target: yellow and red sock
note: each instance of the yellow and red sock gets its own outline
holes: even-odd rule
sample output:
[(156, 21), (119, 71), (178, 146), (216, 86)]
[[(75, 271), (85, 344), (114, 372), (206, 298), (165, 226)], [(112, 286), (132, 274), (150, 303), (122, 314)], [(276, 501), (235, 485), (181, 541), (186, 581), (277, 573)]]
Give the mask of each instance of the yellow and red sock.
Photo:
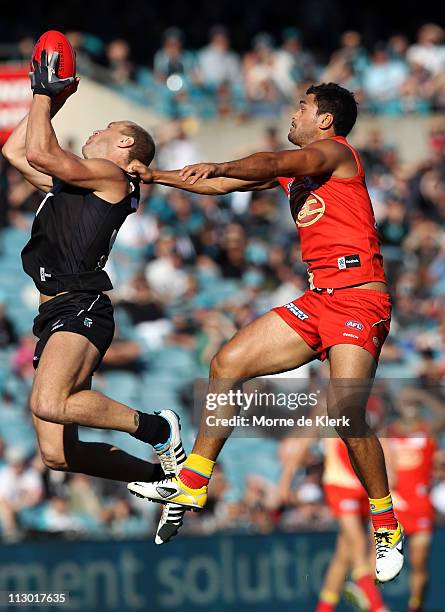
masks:
[(326, 590), (328, 589), (323, 589), (320, 594), (320, 595), (315, 612), (335, 612), (336, 607), (339, 600), (339, 595), (332, 591)]
[(386, 528), (392, 530), (397, 529), (398, 522), (394, 514), (391, 495), (389, 492), (386, 497), (375, 499), (369, 498), (371, 517), (374, 530), (375, 532), (380, 528)]
[(178, 475), (179, 479), (187, 486), (194, 489), (198, 489), (208, 484), (210, 478), (212, 473), (215, 462), (200, 455), (191, 453), (187, 458), (183, 465), (183, 466)]
[(370, 610), (384, 610), (384, 603), (378, 588), (376, 587), (374, 577), (367, 573), (368, 569), (362, 572), (353, 572), (352, 578), (356, 584), (366, 596), (370, 605)]
[(422, 612), (422, 602), (420, 598), (415, 597), (411, 597), (408, 604), (408, 612)]

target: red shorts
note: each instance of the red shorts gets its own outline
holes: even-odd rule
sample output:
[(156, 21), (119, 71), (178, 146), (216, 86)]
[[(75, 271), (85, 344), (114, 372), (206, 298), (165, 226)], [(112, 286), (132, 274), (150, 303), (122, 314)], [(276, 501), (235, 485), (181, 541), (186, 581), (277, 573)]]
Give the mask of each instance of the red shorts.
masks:
[(340, 516), (350, 514), (359, 516), (365, 519), (370, 516), (369, 501), (366, 492), (362, 489), (355, 489), (329, 484), (324, 484), (324, 491), (325, 497), (333, 516), (337, 518)]
[(395, 515), (402, 525), (406, 535), (411, 535), (417, 533), (430, 533), (433, 529), (433, 515), (428, 513), (422, 515), (417, 513), (409, 512), (401, 512), (396, 510)]
[(406, 534), (411, 535), (417, 533), (430, 533), (433, 529), (434, 508), (428, 496), (419, 497), (411, 495), (410, 497), (404, 495), (405, 499), (409, 498), (409, 507), (404, 506), (403, 510), (400, 509), (400, 504), (397, 503), (397, 495), (395, 495), (394, 507), (396, 516), (402, 525)]
[(347, 289), (334, 289), (332, 293), (309, 290), (305, 292), (303, 296), (283, 306), (273, 309), (291, 328), (295, 330), (312, 349), (318, 352), (321, 360), (326, 359), (329, 348), (338, 344), (353, 344), (364, 348), (378, 360), (382, 346), (389, 332), (391, 313), (391, 301), (389, 295), (380, 291), (365, 289), (351, 288)]

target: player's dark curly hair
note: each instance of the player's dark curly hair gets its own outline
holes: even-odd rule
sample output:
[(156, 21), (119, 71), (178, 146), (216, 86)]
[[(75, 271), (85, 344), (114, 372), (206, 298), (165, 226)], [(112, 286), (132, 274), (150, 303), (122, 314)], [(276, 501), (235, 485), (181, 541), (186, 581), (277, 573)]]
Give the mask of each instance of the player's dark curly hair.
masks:
[(355, 124), (357, 116), (357, 103), (353, 93), (333, 82), (310, 86), (307, 90), (306, 95), (313, 94), (315, 98), (318, 108), (318, 114), (326, 113), (330, 113), (334, 116), (333, 125), (335, 134), (341, 136), (347, 136)]
[(152, 137), (144, 128), (132, 122), (127, 121), (121, 128), (121, 133), (125, 135), (133, 137), (134, 143), (132, 147), (128, 150), (129, 156), (128, 162), (130, 162), (136, 159), (149, 166), (155, 155), (155, 145)]

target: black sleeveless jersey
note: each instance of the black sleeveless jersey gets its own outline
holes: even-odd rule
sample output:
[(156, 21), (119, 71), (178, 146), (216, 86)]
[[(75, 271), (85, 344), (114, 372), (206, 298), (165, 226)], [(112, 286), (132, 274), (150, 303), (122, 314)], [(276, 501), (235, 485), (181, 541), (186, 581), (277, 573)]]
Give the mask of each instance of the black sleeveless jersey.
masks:
[(127, 216), (136, 211), (139, 201), (139, 185), (128, 175), (131, 192), (118, 204), (110, 204), (94, 194), (92, 190), (76, 187), (55, 179), (53, 188), (47, 193), (38, 210), (34, 220), (30, 239), (22, 251), (22, 262), (24, 271), (33, 279), (38, 290), (45, 295), (53, 295), (68, 291), (106, 291), (114, 288), (107, 274), (103, 269), (118, 232)]

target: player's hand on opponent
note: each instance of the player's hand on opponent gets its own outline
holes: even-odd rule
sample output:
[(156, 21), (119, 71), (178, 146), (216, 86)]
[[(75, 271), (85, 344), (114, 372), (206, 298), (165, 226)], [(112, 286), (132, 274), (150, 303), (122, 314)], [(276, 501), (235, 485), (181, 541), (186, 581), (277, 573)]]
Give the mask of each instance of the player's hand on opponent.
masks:
[(144, 183), (153, 183), (153, 173), (151, 169), (138, 160), (134, 160), (127, 166), (127, 172), (131, 175), (133, 175)]
[(79, 80), (74, 77), (70, 77), (61, 79), (57, 76), (57, 72), (59, 63), (59, 53), (55, 52), (51, 54), (51, 58), (49, 60), (46, 50), (42, 50), (41, 54), (40, 61), (32, 60), (33, 68), (33, 72), (30, 72), (31, 88), (34, 94), (46, 95), (53, 99), (57, 98), (59, 102), (59, 96), (63, 96), (63, 101), (77, 90)]
[(190, 184), (194, 184), (197, 180), (211, 178), (220, 176), (218, 172), (219, 172), (220, 164), (214, 163), (199, 163), (186, 166), (179, 172), (179, 174), (184, 182), (186, 181)]

